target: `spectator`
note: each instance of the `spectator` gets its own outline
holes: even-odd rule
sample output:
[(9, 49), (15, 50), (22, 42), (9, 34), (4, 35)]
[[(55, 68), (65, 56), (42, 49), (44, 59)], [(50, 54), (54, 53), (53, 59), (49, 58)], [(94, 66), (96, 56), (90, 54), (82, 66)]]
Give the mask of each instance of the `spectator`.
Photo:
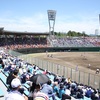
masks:
[(48, 82), (42, 85), (42, 90), (40, 91), (48, 95), (50, 99), (51, 96), (52, 98), (52, 100), (55, 100), (55, 96), (53, 92), (53, 88), (51, 86), (51, 81), (49, 80)]
[(92, 94), (92, 92), (91, 88), (89, 88), (86, 93), (86, 97), (90, 98)]
[(66, 94), (62, 94), (62, 99), (60, 100), (71, 100), (71, 96), (70, 96)]
[(76, 98), (79, 99), (83, 98), (83, 93), (82, 89), (78, 89), (76, 92)]
[(19, 67), (19, 75), (22, 75), (23, 73), (22, 67), (20, 65)]
[(62, 94), (65, 94), (64, 85), (62, 84), (60, 84), (59, 94), (59, 98), (62, 98)]
[(48, 72), (45, 68), (45, 72), (44, 70), (43, 74), (47, 74)]
[(18, 74), (19, 70), (17, 69), (15, 69), (12, 73), (11, 72), (7, 78), (6, 82), (9, 86), (9, 87), (8, 91), (12, 89), (11, 84), (11, 83), (14, 78), (18, 78)]
[(59, 90), (58, 82), (54, 82), (53, 87), (53, 92), (56, 93), (57, 97), (58, 96)]
[(13, 79), (11, 83), (12, 88), (12, 92), (11, 90), (5, 97), (5, 100), (28, 100), (28, 98), (24, 95), (19, 92), (19, 91), (21, 84), (20, 80), (16, 78), (14, 79)]
[(65, 91), (65, 94), (70, 96), (71, 93), (70, 88), (69, 86)]
[(27, 74), (27, 73), (25, 69), (23, 69), (23, 73), (20, 77), (21, 81), (22, 84), (26, 82), (27, 80), (27, 76), (26, 78)]
[(91, 94), (91, 100), (97, 100), (100, 99), (96, 96), (94, 92)]
[(48, 95), (40, 91), (40, 85), (38, 84), (39, 85), (35, 84), (32, 84), (31, 88), (31, 92), (29, 96), (29, 100), (32, 100), (36, 98), (37, 97), (42, 97), (46, 100), (50, 100), (49, 99)]

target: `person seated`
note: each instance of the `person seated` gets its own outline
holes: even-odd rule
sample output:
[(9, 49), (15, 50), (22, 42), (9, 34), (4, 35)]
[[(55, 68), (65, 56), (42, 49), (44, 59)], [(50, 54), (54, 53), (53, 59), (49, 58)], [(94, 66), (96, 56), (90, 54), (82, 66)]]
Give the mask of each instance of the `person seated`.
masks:
[(23, 93), (23, 91), (22, 93), (20, 86), (21, 88), (21, 83), (19, 79), (18, 78), (14, 78), (16, 79), (13, 79), (11, 83), (12, 91), (11, 91), (5, 96), (5, 100), (28, 100), (28, 99)]
[(48, 72), (45, 68), (45, 72), (44, 70), (43, 74), (47, 74)]
[(59, 89), (58, 82), (54, 82), (53, 85), (53, 91), (58, 97)]
[(76, 89), (74, 85), (72, 86), (71, 87), (71, 96), (74, 96), (72, 97), (76, 96)]
[(41, 97), (35, 97), (34, 100), (47, 100), (45, 98), (40, 96)]
[(30, 100), (36, 99), (36, 97), (41, 97), (45, 99), (43, 100), (49, 100), (49, 99), (48, 95), (40, 91), (41, 87), (39, 84), (32, 83), (32, 85), (30, 89), (30, 93), (28, 97), (29, 99)]
[(62, 99), (60, 100), (71, 100), (71, 96), (70, 96), (66, 94), (62, 94)]
[(96, 96), (94, 92), (91, 94), (91, 100), (99, 100), (99, 97)]
[(82, 89), (78, 89), (76, 92), (76, 98), (79, 99), (83, 98), (83, 93)]
[(87, 91), (85, 96), (89, 98), (91, 97), (92, 91), (90, 87)]
[(61, 83), (62, 79), (59, 75), (55, 75), (54, 78), (54, 82), (58, 82), (58, 84)]
[(58, 92), (59, 95), (57, 96), (60, 98), (62, 98), (62, 94), (65, 94), (64, 85), (62, 84), (60, 84), (59, 94)]
[(11, 64), (10, 64), (4, 68), (4, 70), (5, 72), (10, 71), (11, 67)]
[(67, 87), (65, 90), (65, 94), (70, 96), (71, 94), (70, 87)]
[(18, 74), (19, 70), (17, 69), (16, 69), (11, 73), (10, 73), (6, 80), (6, 84), (10, 86), (9, 87), (8, 91), (12, 89), (11, 84), (11, 83), (14, 78), (18, 78)]
[(23, 72), (21, 76), (20, 75), (21, 82), (22, 84), (26, 82), (26, 71), (27, 70), (23, 69)]
[(42, 87), (41, 92), (42, 92), (48, 95), (50, 99), (51, 96), (52, 98), (52, 100), (55, 100), (55, 94), (53, 93), (53, 89), (51, 85), (51, 80), (48, 81), (48, 82), (42, 85)]

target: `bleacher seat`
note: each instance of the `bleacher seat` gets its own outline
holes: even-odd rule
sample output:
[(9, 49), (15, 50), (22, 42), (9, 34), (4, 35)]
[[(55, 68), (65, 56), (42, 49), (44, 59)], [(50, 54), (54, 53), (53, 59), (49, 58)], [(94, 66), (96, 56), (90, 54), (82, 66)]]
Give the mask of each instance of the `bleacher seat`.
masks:
[(0, 98), (3, 97), (4, 97), (4, 93), (0, 87)]
[(6, 79), (7, 77), (3, 75), (2, 71), (0, 74), (0, 79), (7, 88), (8, 88), (8, 85), (6, 83)]

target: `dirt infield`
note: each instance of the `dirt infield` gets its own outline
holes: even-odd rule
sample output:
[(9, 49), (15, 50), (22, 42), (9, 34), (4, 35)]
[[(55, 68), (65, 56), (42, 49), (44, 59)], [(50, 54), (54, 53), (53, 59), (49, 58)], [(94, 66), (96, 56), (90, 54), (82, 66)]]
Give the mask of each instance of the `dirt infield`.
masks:
[[(73, 68), (77, 68), (77, 69), (86, 71), (90, 71), (94, 73), (94, 72), (98, 67), (100, 70), (100, 52), (57, 52), (53, 53), (46, 53), (48, 54), (44, 53), (35, 54), (35, 58), (36, 57), (40, 59), (42, 59), (52, 62), (57, 63), (61, 65), (66, 66)], [(31, 54), (31, 56), (34, 56), (34, 54)]]

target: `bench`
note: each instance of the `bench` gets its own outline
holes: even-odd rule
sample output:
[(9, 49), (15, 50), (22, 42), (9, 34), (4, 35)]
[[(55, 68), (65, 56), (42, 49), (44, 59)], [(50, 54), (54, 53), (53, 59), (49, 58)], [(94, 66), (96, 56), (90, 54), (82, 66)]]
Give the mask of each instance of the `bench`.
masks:
[(0, 87), (0, 98), (3, 97), (4, 97), (4, 93)]

